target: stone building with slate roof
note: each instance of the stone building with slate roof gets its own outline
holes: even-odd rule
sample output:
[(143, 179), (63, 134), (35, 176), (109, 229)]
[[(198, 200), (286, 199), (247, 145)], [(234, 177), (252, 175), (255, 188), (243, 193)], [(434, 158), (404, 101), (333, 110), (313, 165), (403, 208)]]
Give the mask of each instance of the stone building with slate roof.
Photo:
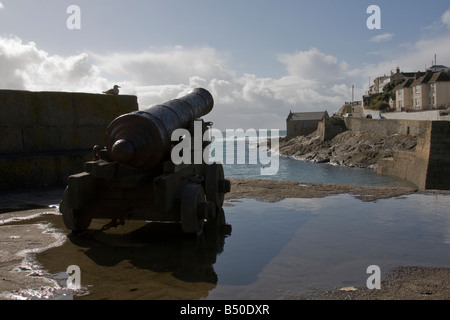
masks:
[(327, 111), (316, 112), (312, 112), (294, 113), (291, 111), (288, 116), (286, 120), (286, 129), (287, 131), (286, 136), (288, 140), (297, 136), (305, 136), (310, 134), (317, 130), (319, 122), (326, 118), (330, 118)]

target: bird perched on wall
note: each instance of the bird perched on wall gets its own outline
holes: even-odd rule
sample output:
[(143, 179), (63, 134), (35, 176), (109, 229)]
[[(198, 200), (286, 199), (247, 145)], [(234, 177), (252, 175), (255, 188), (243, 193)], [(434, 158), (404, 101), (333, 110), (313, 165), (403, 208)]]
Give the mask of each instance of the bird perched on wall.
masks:
[(118, 95), (119, 93), (119, 88), (121, 88), (120, 86), (116, 85), (115, 84), (113, 88), (103, 92), (105, 94), (114, 95)]

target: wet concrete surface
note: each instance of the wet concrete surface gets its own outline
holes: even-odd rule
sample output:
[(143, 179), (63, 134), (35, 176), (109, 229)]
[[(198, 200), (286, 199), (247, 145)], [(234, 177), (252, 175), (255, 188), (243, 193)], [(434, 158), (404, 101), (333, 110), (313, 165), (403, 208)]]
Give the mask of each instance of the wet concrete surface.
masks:
[(49, 278), (47, 273), (35, 259), (35, 255), (52, 247), (61, 245), (65, 240), (65, 236), (55, 229), (54, 226), (43, 218), (48, 213), (38, 210), (34, 210), (17, 213), (12, 213), (4, 220), (0, 221), (0, 240), (2, 244), (0, 252), (0, 299), (5, 298), (12, 298), (16, 299), (27, 298), (38, 298), (52, 295), (51, 291), (59, 289), (57, 283)]
[[(205, 298), (218, 281), (212, 266), (223, 247), (225, 235), (209, 234), (207, 229), (201, 238), (185, 235), (181, 231), (180, 224), (171, 224), (147, 223), (143, 221), (127, 221), (124, 226), (106, 231), (99, 230), (110, 221), (100, 219), (94, 220), (87, 232), (75, 235), (65, 228), (58, 206), (63, 190), (57, 189), (3, 193), (0, 197), (0, 207), (3, 212), (0, 216), (0, 241), (2, 245), (0, 252), (0, 300), (25, 299), (120, 299), (127, 300), (156, 299), (195, 300)], [(67, 288), (67, 268), (72, 265), (81, 266), (81, 288), (77, 290)]]
[[(45, 265), (49, 273), (56, 273), (70, 265), (77, 265), (81, 267), (81, 282), (88, 285), (83, 288), (88, 294), (76, 296), (80, 299), (87, 299), (154, 300), (158, 299), (171, 300), (180, 300), (184, 299), (195, 300), (206, 298), (209, 292), (216, 286), (217, 276), (213, 268), (218, 252), (222, 243), (220, 238), (216, 241), (208, 241), (182, 235), (181, 230), (177, 224), (147, 224), (142, 222), (128, 221), (124, 226), (97, 234), (95, 227), (100, 228), (107, 221), (96, 220), (88, 233), (80, 235), (69, 235), (65, 244), (40, 253), (37, 257), (38, 261)], [(64, 257), (64, 259), (55, 259), (55, 257)]]
[[(67, 237), (48, 220), (59, 215), (57, 208), (62, 191), (59, 187), (55, 189), (29, 190), (10, 192), (3, 192), (0, 196), (0, 241), (1, 245), (0, 254), (0, 299), (37, 299), (54, 297), (56, 292), (61, 289), (56, 276), (53, 280), (45, 269), (36, 261), (35, 257), (38, 253), (63, 244)], [(64, 298), (68, 292), (57, 292), (58, 298)]]

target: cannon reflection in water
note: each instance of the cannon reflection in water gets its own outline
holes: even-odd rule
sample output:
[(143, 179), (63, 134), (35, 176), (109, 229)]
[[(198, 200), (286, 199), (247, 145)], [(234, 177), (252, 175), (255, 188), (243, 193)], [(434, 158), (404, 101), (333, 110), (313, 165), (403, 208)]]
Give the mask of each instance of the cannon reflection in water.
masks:
[[(201, 121), (203, 134), (212, 124), (199, 119), (212, 110), (214, 103), (212, 95), (205, 89), (197, 88), (187, 95), (147, 109), (120, 116), (110, 123), (105, 135), (105, 147), (94, 146), (94, 160), (85, 163), (85, 171), (69, 177), (60, 207), (66, 227), (75, 232), (87, 230), (93, 218), (105, 218), (112, 219), (111, 226), (131, 219), (164, 222), (180, 222), (184, 233), (200, 234), (205, 224), (222, 227), (226, 226), (223, 208), (224, 196), (230, 189), (230, 181), (225, 179), (222, 164), (207, 164), (203, 158), (201, 164), (174, 164), (171, 160), (171, 150), (174, 146), (171, 137), (173, 130), (184, 128), (194, 136), (194, 122)], [(203, 143), (203, 150), (212, 142), (208, 141)]]

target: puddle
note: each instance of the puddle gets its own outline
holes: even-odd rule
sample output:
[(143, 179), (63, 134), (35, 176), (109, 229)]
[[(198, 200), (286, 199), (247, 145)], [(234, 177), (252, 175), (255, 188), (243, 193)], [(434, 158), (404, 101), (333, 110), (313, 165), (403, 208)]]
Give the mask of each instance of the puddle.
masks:
[(233, 226), (233, 235), (226, 241), (224, 253), (219, 257), (214, 267), (219, 279), (216, 287), (207, 298), (214, 299), (279, 299), (298, 294), (303, 294), (315, 289), (329, 289), (352, 286), (365, 286), (368, 277), (367, 268), (371, 265), (377, 265), (381, 268), (382, 276), (387, 274), (392, 267), (406, 265), (444, 267), (450, 267), (450, 257), (448, 253), (450, 246), (450, 215), (448, 215), (450, 196), (441, 196), (416, 194), (408, 196), (371, 202), (362, 202), (346, 195), (342, 195), (318, 199), (287, 199), (274, 204), (260, 202), (252, 200), (244, 200), (238, 205), (227, 209), (227, 218)]
[[(63, 245), (66, 240), (66, 234), (54, 228), (52, 223), (44, 221), (51, 217), (58, 220), (62, 218), (56, 211), (46, 212), (39, 210), (31, 210), (18, 213), (3, 214), (0, 223), (0, 241), (2, 245), (0, 251), (0, 300), (31, 300), (72, 299), (75, 291), (68, 289), (60, 274), (56, 275), (49, 274), (41, 264), (35, 258), (37, 254)], [(77, 296), (83, 293), (81, 289), (76, 292)], [(66, 273), (65, 279), (69, 278)]]
[[(450, 216), (448, 212), (450, 196), (429, 194), (414, 194), (395, 198), (379, 200), (372, 202), (363, 202), (349, 195), (340, 195), (317, 199), (286, 199), (276, 203), (269, 203), (246, 199), (237, 199), (224, 206), (227, 222), (232, 225), (231, 235), (206, 234), (204, 238), (198, 239), (181, 235), (179, 225), (173, 224), (160, 225), (135, 221), (128, 222), (124, 226), (87, 238), (69, 235), (63, 244), (36, 254), (37, 260), (56, 281), (65, 281), (64, 273), (69, 265), (78, 265), (81, 271), (81, 284), (86, 291), (69, 293), (69, 298), (79, 299), (172, 300), (225, 299), (229, 300), (264, 299), (285, 299), (305, 294), (316, 289), (332, 290), (336, 288), (365, 286), (368, 277), (367, 268), (374, 264), (381, 268), (382, 278), (387, 275), (393, 266), (411, 266), (450, 267)], [(45, 216), (55, 227), (65, 230), (59, 216)], [(102, 226), (105, 221), (95, 221), (91, 227)]]

